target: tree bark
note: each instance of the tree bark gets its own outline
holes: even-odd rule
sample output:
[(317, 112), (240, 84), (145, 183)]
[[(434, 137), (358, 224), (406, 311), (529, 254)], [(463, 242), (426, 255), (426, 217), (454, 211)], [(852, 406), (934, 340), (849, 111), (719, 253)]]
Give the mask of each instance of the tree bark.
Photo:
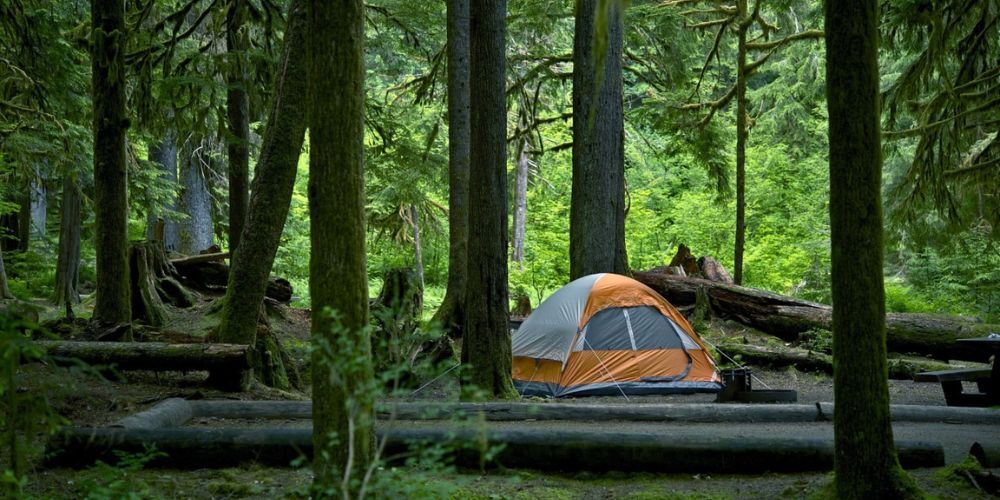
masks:
[(513, 247), (511, 260), (518, 264), (519, 270), (523, 270), (527, 200), (526, 201), (529, 160), (527, 152), (528, 140), (523, 140), (519, 143), (516, 169), (513, 226)]
[(232, 343), (255, 344), (258, 317), (290, 204), (307, 122), (305, 32), (305, 6), (301, 0), (293, 0), (289, 8), (287, 30), (275, 88), (275, 95), (265, 131), (260, 157), (257, 165), (244, 233), (249, 236), (241, 239), (240, 251), (232, 256), (225, 300), (216, 337), (223, 342)]
[(0, 250), (0, 300), (11, 299), (15, 298), (11, 292), (9, 288), (2, 255), (2, 250)]
[[(162, 175), (171, 185), (172, 192), (164, 208), (174, 211), (178, 211), (177, 199), (175, 194), (178, 180), (177, 169), (177, 155), (176, 130), (168, 127), (160, 141), (150, 146), (148, 157), (150, 161), (157, 163), (162, 171)], [(147, 222), (147, 239), (156, 239), (156, 228), (159, 219), (163, 219), (163, 241), (165, 249), (169, 251), (177, 251), (180, 246), (180, 241), (178, 224), (173, 215), (166, 217), (152, 209)], [(174, 115), (168, 113), (168, 120)]]
[(96, 243), (96, 298), (93, 319), (104, 324), (123, 324), (131, 321), (127, 241), (128, 200), (127, 195), (126, 133), (129, 123), (126, 112), (124, 55), (126, 31), (123, 0), (91, 0), (92, 24), (91, 54), (92, 64), (92, 84), (94, 115), (94, 158)]
[(179, 236), (180, 244), (178, 251), (184, 254), (193, 255), (212, 246), (214, 236), (212, 214), (212, 202), (207, 181), (202, 164), (207, 156), (205, 152), (208, 143), (196, 135), (190, 135), (181, 148), (179, 177), (181, 186), (179, 201), (179, 211), (188, 217), (179, 224)]
[[(570, 222), (570, 279), (601, 272), (628, 274), (625, 247), (624, 207), (625, 201), (622, 68), (623, 30), (623, 13), (618, 2), (606, 2), (609, 9), (606, 28), (607, 50), (605, 54), (595, 54), (599, 0), (577, 0), (574, 43), (573, 100), (573, 167)], [(597, 61), (603, 61), (603, 68), (596, 68)]]
[(229, 250), (234, 253), (238, 247), (247, 216), (249, 176), (249, 104), (247, 89), (247, 73), (244, 62), (247, 57), (246, 51), (248, 47), (246, 34), (241, 32), (246, 15), (246, 0), (232, 0), (226, 19), (226, 40), (230, 66), (227, 76), (227, 107), (228, 129), (227, 144), (229, 191)]
[(464, 305), (465, 299), (469, 222), (468, 217), (470, 141), (469, 46), (469, 0), (447, 0), (448, 109), (449, 157), (449, 249), (448, 279), (445, 297), (440, 307), (433, 317), (433, 323), (441, 325), (452, 339), (460, 337), (464, 320)]
[[(832, 329), (832, 310), (829, 306), (759, 290), (694, 278), (649, 272), (636, 272), (635, 279), (648, 286), (678, 307), (695, 305), (699, 289), (706, 291), (713, 314), (736, 321), (787, 341), (796, 341), (801, 333), (813, 328)], [(1000, 325), (985, 324), (953, 317), (926, 314), (888, 313), (886, 318), (888, 349), (893, 352), (929, 355), (939, 359), (962, 359), (972, 361), (985, 361), (984, 355), (956, 345), (956, 339), (979, 337), (1000, 330)]]
[[(470, 69), (471, 127), (468, 265), (462, 361), (470, 367), (469, 379), (463, 381), (463, 390), (471, 386), (495, 397), (510, 398), (517, 396), (510, 376), (512, 359), (508, 307), (508, 256), (506, 158), (505, 43), (506, 19), (506, 1), (473, 0), (470, 5)], [(463, 391), (467, 397), (471, 391)]]
[(66, 305), (67, 317), (73, 317), (72, 306), (80, 302), (80, 296), (78, 291), (79, 277), (82, 216), (82, 196), (75, 173), (65, 175), (63, 182), (62, 209), (60, 220), (60, 227), (59, 246), (55, 282), (55, 294), (53, 298), (56, 305)]
[(737, 285), (741, 285), (743, 276), (743, 261), (746, 229), (745, 224), (745, 180), (746, 146), (748, 133), (747, 124), (747, 100), (746, 96), (747, 62), (747, 31), (753, 20), (748, 16), (747, 0), (737, 0), (738, 44), (736, 94), (737, 107), (736, 126), (736, 211), (734, 257), (734, 280)]
[(840, 498), (905, 498), (914, 496), (916, 485), (902, 472), (893, 442), (887, 376), (886, 323), (883, 272), (883, 240), (881, 194), (882, 159), (881, 154), (878, 49), (878, 0), (826, 0), (825, 5), (826, 65), (827, 69), (826, 89), (829, 121), (830, 206), (831, 236), (831, 277), (833, 308), (834, 395), (838, 408), (834, 416), (835, 454), (834, 466), (836, 495)]
[[(357, 481), (364, 476), (373, 458), (374, 444), (373, 373), (368, 325), (368, 283), (366, 274), (364, 192), (364, 6), (362, 0), (310, 0), (307, 37), (310, 149), (309, 199), (311, 252), (310, 263), (310, 292), (312, 300), (312, 334), (318, 347), (312, 357), (314, 472), (313, 491), (322, 496), (330, 493), (362, 496), (346, 477)], [(335, 433), (339, 442), (331, 443), (330, 434)]]
[(411, 204), (409, 208), (413, 227), (414, 263), (414, 270), (421, 290), (425, 290), (424, 267), (421, 237), (420, 218), (419, 213), (415, 204)]
[(32, 222), (31, 199), (32, 183), (34, 182), (33, 175), (31, 175), (24, 180), (24, 190), (19, 197), (19, 208), (17, 214), (17, 251), (26, 252), (30, 249), (30, 242), (32, 234)]
[(47, 214), (47, 190), (41, 174), (40, 169), (36, 166), (29, 184), (29, 216), (28, 231), (31, 239), (43, 240), (46, 236)]

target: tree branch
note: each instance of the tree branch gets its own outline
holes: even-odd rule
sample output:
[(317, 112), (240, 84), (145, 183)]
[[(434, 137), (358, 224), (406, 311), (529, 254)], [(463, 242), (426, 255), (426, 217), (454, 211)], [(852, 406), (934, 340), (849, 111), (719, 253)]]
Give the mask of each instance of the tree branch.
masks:
[(766, 42), (747, 43), (746, 46), (748, 50), (763, 50), (776, 49), (788, 43), (804, 39), (817, 39), (825, 37), (823, 30), (808, 30), (793, 34), (792, 34), (778, 40)]

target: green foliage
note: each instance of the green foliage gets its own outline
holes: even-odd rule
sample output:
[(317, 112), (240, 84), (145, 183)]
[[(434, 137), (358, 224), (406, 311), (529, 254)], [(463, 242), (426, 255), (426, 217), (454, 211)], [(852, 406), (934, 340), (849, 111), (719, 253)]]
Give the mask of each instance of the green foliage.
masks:
[(168, 455), (156, 450), (154, 446), (147, 446), (144, 451), (139, 453), (129, 453), (118, 450), (114, 452), (116, 459), (113, 465), (99, 461), (89, 470), (85, 474), (77, 486), (77, 491), (80, 497), (92, 500), (114, 499), (119, 500), (137, 500), (154, 496), (156, 492), (150, 484), (143, 479), (135, 477), (137, 472), (143, 469), (150, 462)]
[[(681, 242), (731, 268), (735, 204), (731, 197), (735, 120), (733, 106), (723, 105), (708, 123), (700, 123), (707, 109), (682, 109), (683, 105), (720, 98), (735, 80), (735, 38), (724, 32), (714, 59), (705, 60), (719, 35), (715, 29), (690, 29), (692, 7), (651, 0), (626, 1), (624, 78), (627, 199), (626, 235), (630, 268), (640, 270), (667, 263)], [(419, 215), (425, 282), (425, 316), (439, 303), (448, 272), (446, 75), (444, 3), (388, 0), (368, 6), (366, 31), (366, 195), (368, 270), (374, 285), (384, 270), (415, 265), (413, 206)], [(16, 210), (31, 178), (50, 187), (48, 236), (28, 254), (4, 253), (11, 290), (19, 297), (50, 296), (55, 259), (58, 179), (69, 172), (79, 173), (84, 194), (83, 282), (93, 281), (91, 115), (86, 0), (4, 3), (0, 26), (0, 214)], [(825, 60), (819, 43), (784, 44), (748, 80), (752, 132), (748, 144), (745, 279), (747, 285), (830, 303)], [(149, 147), (171, 128), (224, 141), (225, 73), (239, 61), (249, 69), (252, 129), (259, 135), (273, 94), (274, 61), (285, 28), (281, 2), (252, 2), (247, 27), (252, 42), (246, 53), (228, 54), (221, 48), (227, 2), (162, 0), (129, 4), (129, 99), (133, 122), (129, 135), (130, 238), (144, 238), (147, 211), (183, 219), (168, 208), (178, 188), (147, 160)], [(886, 212), (896, 214), (887, 225), (887, 303), (890, 311), (970, 314), (996, 322), (1000, 303), (993, 178), (943, 173), (970, 159), (993, 161), (998, 143), (988, 126), (956, 128), (960, 120), (934, 131), (943, 141), (938, 151), (923, 136), (908, 134), (886, 142)], [(532, 166), (529, 173), (525, 261), (510, 268), (510, 288), (528, 291), (535, 305), (568, 281), (568, 228), (572, 163), (571, 68), (573, 11), (571, 3), (509, 0), (508, 51), (509, 158), (522, 139), (528, 140)], [(987, 37), (965, 57), (958, 51), (963, 36), (996, 32), (976, 23), (995, 0), (956, 10), (958, 4), (927, 5), (909, 0), (886, 6), (883, 61), (888, 127), (907, 131), (946, 111), (962, 112), (996, 94), (995, 85), (972, 97), (938, 86), (939, 75), (954, 86), (996, 66), (998, 37)], [(308, 306), (309, 231), (307, 145), (273, 272), (291, 280), (300, 306)], [(776, 28), (768, 40), (822, 25), (820, 3), (792, 0), (761, 4), (760, 14)], [(214, 166), (210, 175), (217, 234), (224, 233), (227, 186), (223, 170)], [(996, 106), (963, 116), (970, 126), (994, 119)], [(953, 14), (954, 23), (936, 30), (936, 20)], [(936, 177), (912, 177), (932, 166)], [(600, 1), (601, 12), (619, 0)]]
[(53, 434), (64, 421), (49, 405), (44, 393), (19, 390), (18, 375), (21, 363), (42, 361), (49, 358), (44, 350), (31, 342), (32, 335), (43, 333), (34, 325), (18, 320), (6, 313), (0, 317), (0, 427), (3, 437), (3, 443), (0, 447), (0, 456), (4, 465), (0, 477), (0, 490), (14, 497), (19, 496), (27, 482), (28, 456), (37, 452), (37, 437)]
[(832, 354), (833, 344), (832, 332), (828, 330), (819, 328), (812, 328), (800, 334), (798, 347), (811, 351), (828, 354)]

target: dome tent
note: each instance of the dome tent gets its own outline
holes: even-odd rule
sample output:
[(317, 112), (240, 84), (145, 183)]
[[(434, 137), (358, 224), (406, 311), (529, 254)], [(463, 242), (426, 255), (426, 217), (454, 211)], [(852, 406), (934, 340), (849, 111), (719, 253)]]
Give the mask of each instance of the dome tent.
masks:
[(701, 392), (718, 392), (723, 387), (717, 369), (702, 341), (685, 318), (661, 296), (646, 286), (628, 277), (612, 274), (592, 274), (569, 283), (540, 304), (512, 337), (512, 377), (518, 391), (525, 395), (554, 396), (668, 394)]

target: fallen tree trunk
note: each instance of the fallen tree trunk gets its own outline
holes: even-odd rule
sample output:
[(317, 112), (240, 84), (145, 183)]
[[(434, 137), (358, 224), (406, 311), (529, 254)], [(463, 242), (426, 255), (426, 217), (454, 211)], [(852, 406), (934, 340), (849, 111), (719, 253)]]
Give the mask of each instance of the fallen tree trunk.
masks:
[[(636, 272), (633, 277), (662, 295), (675, 306), (694, 305), (699, 288), (705, 290), (713, 314), (739, 322), (787, 341), (796, 341), (801, 333), (814, 328), (831, 329), (832, 310), (829, 306), (751, 288), (714, 282), (702, 279), (647, 272)], [(983, 337), (993, 332), (1000, 332), (1000, 325), (985, 324), (956, 317), (923, 314), (887, 313), (887, 348), (891, 352), (929, 355), (937, 359), (958, 359), (986, 362), (987, 354), (957, 345), (955, 341), (961, 338)]]
[[(473, 403), (435, 402), (382, 402), (377, 407), (378, 419), (382, 421), (483, 419), (487, 421), (557, 420), (602, 422), (613, 421), (707, 423), (722, 422), (757, 423), (765, 422), (813, 422), (830, 420), (834, 412), (833, 403), (747, 405), (670, 403), (644, 404), (620, 404), (492, 402)], [(181, 401), (190, 407), (192, 417), (232, 419), (310, 419), (312, 415), (312, 403), (308, 401), (165, 400), (161, 405), (174, 406)], [(1000, 425), (1000, 413), (986, 408), (974, 408), (937, 406), (889, 405), (893, 422), (921, 422)], [(187, 422), (179, 422), (171, 425), (180, 426)]]
[(171, 263), (175, 265), (188, 265), (207, 262), (224, 262), (224, 260), (230, 257), (230, 252), (219, 252), (215, 253), (211, 253), (189, 256), (171, 260)]
[[(224, 293), (228, 284), (230, 267), (223, 262), (218, 261), (218, 254), (208, 254), (170, 261), (180, 276), (180, 281), (187, 286), (205, 291)], [(293, 294), (292, 286), (285, 278), (271, 276), (268, 281), (265, 297), (273, 299), (280, 303), (285, 304), (291, 301)], [(213, 257), (214, 260), (203, 260), (202, 257)]]
[[(824, 353), (797, 349), (776, 350), (758, 346), (743, 344), (722, 344), (715, 347), (721, 351), (732, 357), (740, 356), (747, 364), (768, 366), (778, 368), (793, 366), (802, 371), (817, 371), (829, 374), (833, 374), (833, 365), (832, 356)], [(952, 369), (956, 366), (939, 362), (889, 358), (889, 379), (911, 380), (915, 374), (920, 372)]]
[[(396, 456), (398, 460), (411, 456), (413, 447), (426, 443), (442, 444), (459, 465), (478, 469), (486, 464), (547, 470), (578, 471), (728, 472), (743, 473), (810, 471), (831, 470), (833, 463), (833, 441), (829, 439), (811, 439), (660, 435), (632, 432), (612, 432), (585, 430), (517, 429), (500, 430), (456, 428), (452, 427), (420, 429), (377, 429), (378, 438), (387, 440), (386, 456)], [(310, 428), (178, 428), (144, 429), (73, 428), (65, 430), (49, 444), (50, 464), (88, 465), (99, 459), (114, 461), (113, 450), (141, 452), (150, 444), (166, 454), (151, 463), (177, 467), (231, 466), (248, 460), (285, 466), (300, 456), (312, 456), (312, 433)], [(938, 443), (896, 440), (900, 463), (905, 468), (943, 466), (944, 448)]]
[(249, 368), (248, 346), (235, 344), (170, 344), (154, 342), (92, 342), (70, 341), (36, 341), (35, 344), (45, 349), (50, 357), (56, 358), (57, 362), (62, 361), (79, 360), (91, 365), (109, 366), (119, 370), (186, 371), (206, 370), (241, 371)]

